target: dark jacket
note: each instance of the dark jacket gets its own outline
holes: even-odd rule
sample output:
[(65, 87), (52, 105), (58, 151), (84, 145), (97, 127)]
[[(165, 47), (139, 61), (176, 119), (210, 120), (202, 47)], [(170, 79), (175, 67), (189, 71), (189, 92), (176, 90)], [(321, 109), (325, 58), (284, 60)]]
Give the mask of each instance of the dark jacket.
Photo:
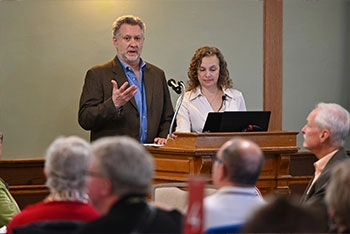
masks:
[(12, 234), (70, 234), (77, 230), (79, 226), (83, 224), (85, 222), (80, 221), (68, 220), (48, 220), (50, 221), (45, 221), (37, 222), (22, 226), (15, 227), (12, 232)]
[(340, 148), (332, 157), (327, 164), (322, 172), (318, 178), (311, 187), (309, 192), (307, 195), (307, 192), (312, 182), (312, 179), (309, 183), (302, 197), (302, 202), (313, 203), (323, 202), (326, 190), (329, 180), (331, 171), (334, 166), (335, 165), (343, 160), (349, 158), (344, 148)]
[(344, 148), (340, 148), (332, 157), (328, 162), (324, 169), (318, 178), (313, 184), (310, 189), (308, 195), (307, 192), (312, 182), (312, 179), (309, 183), (301, 199), (301, 202), (306, 205), (308, 205), (312, 208), (317, 210), (321, 214), (322, 214), (324, 218), (324, 222), (327, 223), (328, 219), (327, 207), (324, 199), (326, 191), (327, 186), (329, 182), (332, 168), (338, 163), (349, 158)]
[(175, 210), (170, 211), (166, 211), (158, 208), (152, 207), (144, 201), (137, 201), (139, 197), (135, 196), (127, 196), (114, 204), (108, 214), (98, 219), (85, 224), (76, 234), (101, 234), (124, 233), (182, 233), (182, 225), (183, 217), (181, 213)]
[[(123, 135), (127, 135), (134, 138), (139, 141), (140, 121), (140, 117), (136, 103), (134, 98), (124, 105), (122, 111), (118, 112), (115, 107), (111, 98), (113, 86), (111, 80), (115, 79), (120, 87), (123, 83), (128, 81), (121, 64), (116, 55), (114, 59), (104, 64), (96, 66), (87, 71), (81, 96), (78, 116), (79, 124), (86, 130), (91, 130), (90, 140), (92, 141), (105, 136)], [(147, 104), (148, 132), (147, 142), (152, 143), (155, 137), (166, 137), (168, 133), (172, 117), (174, 113), (169, 91), (163, 70), (151, 64), (146, 63), (146, 67), (143, 73), (143, 78), (146, 95)]]

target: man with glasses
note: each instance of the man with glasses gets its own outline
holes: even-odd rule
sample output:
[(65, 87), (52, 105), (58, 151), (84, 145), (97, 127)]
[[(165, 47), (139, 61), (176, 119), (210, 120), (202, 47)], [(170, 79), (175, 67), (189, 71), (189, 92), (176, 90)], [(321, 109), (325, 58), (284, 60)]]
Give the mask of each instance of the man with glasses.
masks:
[(150, 143), (165, 144), (171, 121), (174, 113), (164, 71), (157, 67), (143, 60), (141, 55), (145, 38), (145, 25), (141, 19), (131, 15), (119, 17), (113, 24), (112, 34), (113, 44), (117, 51), (117, 55), (110, 61), (104, 64), (95, 66), (87, 71), (81, 97), (78, 117), (81, 127), (91, 131), (90, 139), (92, 141), (105, 136), (127, 135), (137, 140), (142, 143)]
[(88, 183), (90, 202), (98, 209), (102, 216), (101, 218), (87, 224), (78, 233), (83, 234), (87, 234), (133, 233), (182, 233), (182, 214), (176, 210), (167, 211), (155, 207), (147, 203), (147, 196), (150, 190), (154, 173), (154, 163), (153, 158), (147, 150), (135, 140), (126, 136), (119, 136), (117, 137), (105, 137), (95, 141), (92, 145), (92, 157), (88, 171), (89, 179)]
[(218, 190), (215, 194), (209, 196), (204, 199), (204, 211), (205, 213), (204, 228), (208, 233), (218, 229), (229, 232), (236, 231), (235, 227), (240, 227), (254, 211), (258, 207), (265, 203), (261, 196), (257, 195), (255, 186), (264, 162), (264, 155), (258, 145), (251, 141), (241, 138), (233, 138), (224, 144), (213, 158), (212, 173), (212, 177), (213, 183)]

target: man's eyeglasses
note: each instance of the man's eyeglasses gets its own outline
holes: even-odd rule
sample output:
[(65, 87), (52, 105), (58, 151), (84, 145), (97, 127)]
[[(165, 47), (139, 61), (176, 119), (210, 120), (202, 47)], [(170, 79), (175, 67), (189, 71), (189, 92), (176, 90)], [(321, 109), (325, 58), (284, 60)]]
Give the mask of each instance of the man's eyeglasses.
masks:
[(217, 161), (219, 163), (224, 164), (224, 161), (218, 157), (217, 158), (217, 154), (213, 154), (211, 157), (212, 161), (213, 162)]

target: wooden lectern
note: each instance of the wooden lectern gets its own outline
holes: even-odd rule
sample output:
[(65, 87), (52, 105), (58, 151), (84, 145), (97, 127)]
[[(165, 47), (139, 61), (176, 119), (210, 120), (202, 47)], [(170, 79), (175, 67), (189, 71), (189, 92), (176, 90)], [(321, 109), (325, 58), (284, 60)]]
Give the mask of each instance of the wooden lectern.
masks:
[(271, 132), (256, 132), (234, 133), (173, 133), (178, 136), (173, 139), (168, 139), (167, 144), (161, 147), (145, 146), (154, 157), (156, 170), (154, 183), (167, 183), (172, 182), (187, 181), (190, 175), (199, 175), (206, 176), (210, 182), (212, 161), (210, 156), (216, 153), (222, 144), (233, 137), (242, 137), (252, 140), (260, 146), (265, 155), (265, 163), (256, 186), (265, 194), (275, 191), (285, 194), (290, 194), (289, 181), (290, 177), (289, 173), (290, 155), (299, 151), (296, 142), (296, 136), (299, 132), (283, 131), (273, 131)]

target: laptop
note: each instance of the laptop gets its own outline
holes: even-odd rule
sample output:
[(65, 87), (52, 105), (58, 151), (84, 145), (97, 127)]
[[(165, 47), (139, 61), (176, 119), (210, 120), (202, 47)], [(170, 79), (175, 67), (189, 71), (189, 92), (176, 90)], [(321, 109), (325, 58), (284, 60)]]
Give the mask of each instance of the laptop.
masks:
[(246, 132), (263, 131), (267, 131), (270, 119), (271, 111), (232, 111), (228, 112), (209, 112), (202, 132)]

